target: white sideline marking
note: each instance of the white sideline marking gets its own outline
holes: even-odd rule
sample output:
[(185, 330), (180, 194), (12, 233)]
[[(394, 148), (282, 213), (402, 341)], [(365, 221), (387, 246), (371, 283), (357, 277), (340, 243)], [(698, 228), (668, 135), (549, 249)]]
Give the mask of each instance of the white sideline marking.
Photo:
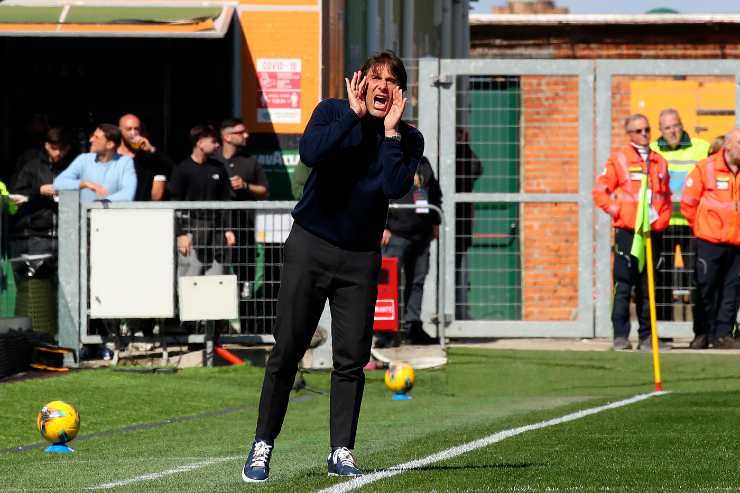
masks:
[(426, 457), (401, 464), (382, 470), (367, 474), (322, 490), (316, 493), (345, 493), (376, 481), (397, 475), (412, 469), (417, 469), (438, 462), (445, 461), (463, 454), (504, 440), (517, 435), (576, 420), (604, 411), (618, 408), (642, 401), (657, 396), (669, 393), (665, 391), (637, 395), (630, 398), (600, 406), (579, 411), (556, 418), (498, 432), (474, 441), (444, 450)]
[(146, 474), (128, 479), (110, 482), (88, 487), (87, 490), (93, 490), (110, 489), (135, 483), (159, 479), (163, 477), (190, 471), (208, 466), (243, 458), (240, 456), (214, 458), (188, 464), (169, 469), (159, 472)]

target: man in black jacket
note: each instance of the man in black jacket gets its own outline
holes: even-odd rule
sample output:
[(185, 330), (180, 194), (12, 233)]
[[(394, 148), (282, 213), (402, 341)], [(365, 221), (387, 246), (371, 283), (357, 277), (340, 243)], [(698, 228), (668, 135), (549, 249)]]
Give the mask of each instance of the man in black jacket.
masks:
[[(187, 211), (181, 211), (176, 225), (177, 247), (180, 254), (178, 261), (178, 275), (221, 274), (226, 263), (226, 248), (235, 245), (235, 236), (231, 228), (231, 217), (228, 211), (199, 209), (194, 209)], [(174, 168), (168, 187), (168, 193), (173, 201), (231, 201), (232, 195), (229, 178), (224, 166), (212, 157), (219, 147), (216, 130), (211, 125), (197, 125), (190, 130), (190, 139), (192, 146), (192, 154)]]
[[(392, 202), (400, 204), (416, 204), (416, 208), (391, 209), (388, 215), (387, 224), (382, 237), (382, 253), (384, 257), (396, 257), (399, 262), (399, 271), (403, 272), (405, 277), (404, 292), (403, 336), (405, 340), (413, 344), (428, 344), (435, 341), (423, 329), (421, 315), (424, 282), (429, 270), (431, 240), (438, 238), (441, 219), (438, 213), (428, 207), (430, 204), (441, 208), (442, 196), (440, 187), (427, 158), (423, 157), (415, 173), (413, 188), (403, 197)], [(375, 347), (384, 347), (392, 342), (380, 332)]]
[(401, 120), (405, 105), (406, 71), (400, 59), (392, 53), (383, 52), (368, 59), (346, 84), (349, 100), (324, 100), (315, 108), (298, 147), (302, 162), (312, 169), (300, 201), (293, 211), (294, 223), (285, 245), (274, 337), (276, 341), (266, 368), (254, 441), (242, 471), (243, 481), (265, 481), (269, 476), (269, 463), (274, 442), (281, 429), (298, 365), (312, 339), (327, 298), (332, 312), (333, 363), (330, 404), (330, 454), (328, 458), (328, 474), (334, 476), (356, 476), (362, 474), (352, 455), (364, 385), (363, 368), (369, 360), (380, 262), (380, 242), (386, 219), (389, 200), (403, 197), (411, 187), (414, 173), (423, 153), (423, 138), (418, 131)]
[[(11, 190), (22, 204), (16, 216), (11, 252), (12, 257), (24, 254), (52, 254), (56, 257), (57, 247), (57, 219), (58, 205), (54, 195), (53, 181), (66, 167), (66, 158), (70, 146), (63, 129), (53, 128), (47, 131), (43, 151), (36, 157), (26, 162), (16, 176)], [(49, 265), (56, 265), (53, 260)]]

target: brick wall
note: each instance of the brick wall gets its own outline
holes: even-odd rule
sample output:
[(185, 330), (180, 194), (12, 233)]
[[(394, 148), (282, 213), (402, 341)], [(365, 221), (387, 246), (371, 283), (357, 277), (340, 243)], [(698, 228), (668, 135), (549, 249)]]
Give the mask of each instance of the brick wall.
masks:
[(727, 45), (720, 43), (714, 43), (703, 45), (677, 44), (619, 44), (597, 43), (571, 43), (564, 40), (555, 40), (551, 43), (543, 44), (535, 42), (509, 42), (500, 40), (493, 44), (471, 42), (471, 57), (480, 58), (526, 58), (571, 59), (679, 59), (687, 58), (700, 59), (729, 59), (740, 58), (740, 43)]
[[(594, 28), (581, 29), (571, 26), (565, 34), (557, 28), (544, 32), (522, 26), (508, 29), (493, 25), (487, 35), (481, 27), (473, 25), (471, 29), (471, 56), (480, 58), (611, 59), (668, 58), (740, 58), (740, 32), (721, 28), (713, 38), (686, 40), (686, 30), (676, 29), (674, 34), (666, 28), (659, 38), (647, 40), (637, 29), (603, 27), (603, 36)], [(577, 81), (576, 77), (560, 77), (522, 76), (521, 80), (522, 102), (521, 127), (521, 173), (522, 191), (530, 193), (578, 193), (578, 102)], [(524, 320), (572, 320), (577, 316), (578, 296), (578, 251), (577, 204), (528, 203), (521, 206), (522, 315)], [(617, 76), (612, 79), (612, 148), (625, 143), (623, 120), (631, 111), (630, 82), (640, 77)], [(601, 172), (604, 164), (594, 162), (594, 174)], [(714, 77), (704, 75), (700, 80), (709, 81)], [(657, 121), (651, 124), (657, 131)], [(587, 43), (583, 39), (595, 40)]]
[[(577, 193), (579, 176), (578, 147), (578, 77), (524, 76), (521, 80), (522, 105), (521, 122), (522, 148), (522, 191), (529, 193)], [(527, 203), (522, 206), (521, 250), (522, 254), (522, 313), (524, 320), (570, 320), (575, 317), (577, 306), (578, 259), (577, 254), (577, 206), (573, 204), (547, 203)]]

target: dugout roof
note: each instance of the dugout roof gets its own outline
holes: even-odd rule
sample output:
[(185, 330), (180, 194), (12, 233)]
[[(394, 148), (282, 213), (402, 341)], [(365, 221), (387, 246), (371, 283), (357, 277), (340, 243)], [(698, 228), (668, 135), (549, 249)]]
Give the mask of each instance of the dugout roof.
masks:
[(157, 37), (180, 38), (223, 38), (228, 29), (234, 12), (234, 4), (223, 2), (204, 2), (156, 0), (152, 1), (132, 0), (124, 1), (90, 2), (78, 0), (71, 2), (48, 1), (34, 2), (18, 0), (0, 2), (0, 36), (47, 37), (69, 36), (80, 37)]

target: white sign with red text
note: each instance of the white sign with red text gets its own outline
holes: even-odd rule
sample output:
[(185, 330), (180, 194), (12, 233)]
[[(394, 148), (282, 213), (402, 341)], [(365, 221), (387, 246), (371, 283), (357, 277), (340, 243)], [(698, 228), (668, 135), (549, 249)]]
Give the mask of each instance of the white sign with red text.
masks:
[(391, 299), (377, 299), (374, 312), (374, 321), (386, 321), (395, 320), (396, 314), (395, 300)]
[(264, 123), (301, 123), (301, 115), (300, 101), (301, 95), (301, 59), (287, 58), (257, 58), (256, 63), (256, 68), (258, 84), (257, 91), (257, 122)]

